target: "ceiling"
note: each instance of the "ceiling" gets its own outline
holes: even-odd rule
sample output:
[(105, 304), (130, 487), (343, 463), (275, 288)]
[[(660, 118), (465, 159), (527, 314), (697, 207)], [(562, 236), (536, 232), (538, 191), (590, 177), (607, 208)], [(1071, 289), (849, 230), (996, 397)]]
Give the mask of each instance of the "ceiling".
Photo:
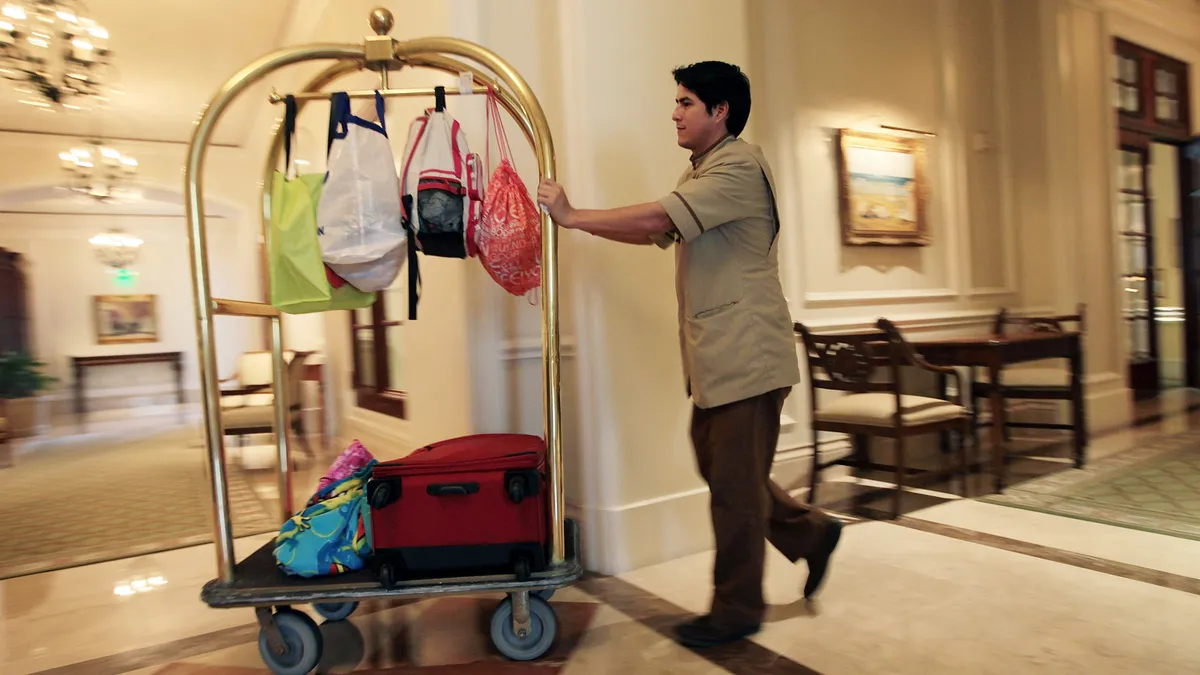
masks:
[[(86, 0), (84, 14), (108, 30), (117, 85), (123, 93), (113, 96), (104, 109), (50, 111), (21, 103), (9, 81), (0, 80), (0, 130), (157, 141), (188, 142), (199, 115), (220, 85), (249, 62), (277, 48), (286, 28), (291, 0)], [(213, 143), (240, 146), (245, 143), (257, 114), (262, 108), (265, 90), (247, 91), (222, 117)]]

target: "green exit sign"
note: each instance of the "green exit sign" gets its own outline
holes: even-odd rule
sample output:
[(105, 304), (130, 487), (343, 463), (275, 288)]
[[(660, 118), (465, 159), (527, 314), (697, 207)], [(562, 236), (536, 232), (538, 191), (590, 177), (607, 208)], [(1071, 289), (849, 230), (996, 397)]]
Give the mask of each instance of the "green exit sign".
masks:
[(118, 269), (113, 274), (113, 282), (116, 287), (128, 289), (134, 287), (137, 274), (126, 269)]

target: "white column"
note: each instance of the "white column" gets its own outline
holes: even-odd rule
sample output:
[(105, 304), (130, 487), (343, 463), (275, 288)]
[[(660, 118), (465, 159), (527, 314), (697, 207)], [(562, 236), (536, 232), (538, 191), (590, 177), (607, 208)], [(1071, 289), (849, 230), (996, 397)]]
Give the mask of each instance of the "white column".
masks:
[(1128, 424), (1132, 412), (1130, 392), (1126, 383), (1125, 327), (1120, 315), (1120, 292), (1114, 224), (1114, 183), (1116, 135), (1110, 92), (1111, 41), (1107, 35), (1102, 10), (1093, 3), (1080, 0), (1048, 0), (1041, 3), (1042, 50), (1047, 128), (1046, 158), (1048, 166), (1050, 210), (1049, 244), (1054, 250), (1055, 309), (1062, 312), (1071, 311), (1078, 302), (1086, 303), (1088, 331), (1085, 346), (1085, 369), (1089, 428), (1095, 433)]

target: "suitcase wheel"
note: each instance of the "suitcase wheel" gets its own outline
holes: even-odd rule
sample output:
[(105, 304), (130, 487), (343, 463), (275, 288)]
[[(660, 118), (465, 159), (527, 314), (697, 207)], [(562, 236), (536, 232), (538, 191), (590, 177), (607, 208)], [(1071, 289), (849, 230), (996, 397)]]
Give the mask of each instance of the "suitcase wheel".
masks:
[(519, 582), (523, 582), (528, 581), (531, 577), (531, 565), (529, 559), (523, 555), (515, 561), (514, 568), (515, 576)]
[(558, 622), (556, 615), (551, 605), (537, 595), (528, 594), (528, 620), (518, 626), (514, 616), (514, 601), (511, 595), (500, 603), (493, 615), (491, 622), (491, 637), (494, 645), (507, 658), (519, 661), (529, 661), (537, 659), (544, 655), (553, 644), (557, 634)]
[(536, 471), (521, 470), (507, 472), (505, 478), (505, 486), (508, 497), (515, 504), (519, 504), (527, 497), (537, 496), (538, 492), (539, 477)]
[(524, 499), (524, 482), (519, 476), (513, 476), (509, 478), (508, 485), (508, 495), (511, 501), (518, 504)]
[(395, 587), (397, 576), (396, 570), (391, 563), (384, 563), (380, 566), (378, 575), (380, 582), (385, 589), (391, 589)]
[(403, 579), (407, 570), (407, 566), (402, 558), (394, 556), (385, 557), (378, 554), (373, 558), (372, 567), (377, 578), (381, 585), (386, 589), (391, 590), (396, 586), (397, 582)]
[(367, 486), (368, 498), (368, 502), (371, 508), (375, 510), (381, 510), (397, 500), (401, 495), (400, 485), (398, 481), (392, 480), (383, 480), (381, 481), (370, 481)]

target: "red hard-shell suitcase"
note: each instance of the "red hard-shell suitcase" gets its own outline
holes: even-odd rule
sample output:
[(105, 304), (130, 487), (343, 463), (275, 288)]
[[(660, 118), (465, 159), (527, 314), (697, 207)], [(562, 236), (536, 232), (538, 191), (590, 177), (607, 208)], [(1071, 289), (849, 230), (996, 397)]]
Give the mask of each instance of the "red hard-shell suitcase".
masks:
[(538, 436), (515, 434), (481, 434), (447, 440), (418, 449), (407, 457), (377, 464), (366, 489), (371, 511), (372, 546), (381, 580), (388, 586), (405, 576), (492, 570), (514, 573), (522, 580), (546, 567), (546, 545), (548, 536), (545, 443)]

